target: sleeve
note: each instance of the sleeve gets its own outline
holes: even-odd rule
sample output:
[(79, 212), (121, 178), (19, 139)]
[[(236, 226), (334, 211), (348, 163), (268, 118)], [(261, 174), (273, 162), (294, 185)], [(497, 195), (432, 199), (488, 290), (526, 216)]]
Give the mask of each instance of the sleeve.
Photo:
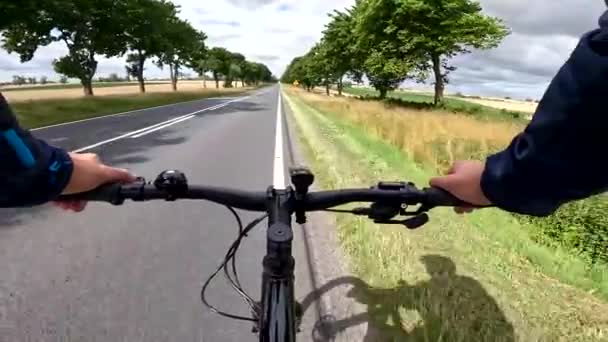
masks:
[(54, 199), (63, 191), (71, 176), (73, 168), (71, 158), (64, 150), (50, 146), (43, 141), (35, 138), (27, 131), (21, 128), (3, 96), (0, 93), (0, 207), (24, 207), (42, 204)]
[(482, 189), (487, 197), (500, 208), (513, 212), (537, 216), (549, 215), (566, 202), (584, 198), (608, 190), (608, 117), (605, 101), (608, 90), (608, 17), (606, 13), (600, 20), (600, 28), (586, 34), (550, 84), (539, 105), (533, 119), (523, 132), (516, 137), (507, 149), (488, 158), (481, 182)]

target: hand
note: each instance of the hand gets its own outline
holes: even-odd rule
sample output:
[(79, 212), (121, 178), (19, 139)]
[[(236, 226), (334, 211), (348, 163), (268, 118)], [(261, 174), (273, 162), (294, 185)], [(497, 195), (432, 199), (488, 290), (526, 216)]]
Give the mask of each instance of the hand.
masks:
[[(481, 184), (481, 179), (485, 166), (484, 162), (476, 161), (457, 161), (448, 172), (448, 175), (434, 178), (430, 180), (430, 185), (436, 187), (443, 189), (460, 199), (475, 206), (488, 206), (492, 204), (482, 191)], [(458, 213), (467, 213), (473, 211), (475, 207), (459, 207), (454, 209)]]
[[(72, 194), (84, 192), (92, 190), (104, 184), (111, 183), (125, 183), (135, 181), (135, 176), (125, 169), (114, 168), (103, 164), (96, 154), (90, 153), (81, 154), (75, 153), (69, 153), (73, 163), (73, 171), (70, 179), (62, 194)], [(69, 210), (77, 212), (83, 211), (86, 205), (86, 201), (56, 201), (56, 205), (65, 210)]]

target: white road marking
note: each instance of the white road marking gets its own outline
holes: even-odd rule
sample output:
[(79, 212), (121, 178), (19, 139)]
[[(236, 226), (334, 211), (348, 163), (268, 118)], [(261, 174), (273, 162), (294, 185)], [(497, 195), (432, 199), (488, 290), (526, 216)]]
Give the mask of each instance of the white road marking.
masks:
[(169, 126), (177, 121), (181, 122), (186, 118), (190, 118), (196, 114), (207, 111), (218, 109), (223, 107), (231, 103), (239, 101), (244, 100), (251, 96), (246, 96), (229, 101), (210, 107), (180, 116), (175, 118), (146, 127), (109, 139), (87, 146), (78, 149), (73, 152), (79, 153), (86, 151), (105, 144), (129, 137), (136, 135), (141, 136), (152, 132), (150, 131), (152, 130), (156, 131), (160, 127), (164, 128)]
[(83, 122), (101, 119), (111, 117), (129, 114), (146, 110), (162, 108), (170, 106), (188, 103), (192, 102), (208, 100), (228, 99), (234, 99), (229, 97), (227, 98), (216, 97), (214, 98), (203, 98), (195, 100), (181, 102), (164, 105), (139, 109), (135, 110), (118, 113), (98, 116), (96, 117), (78, 120), (57, 124), (36, 128), (29, 130), (32, 131), (36, 131), (45, 129), (73, 124)]
[(176, 120), (152, 129), (141, 133), (136, 135), (131, 136), (131, 138), (138, 138), (140, 137), (151, 133), (162, 129), (181, 122), (185, 121), (194, 117), (195, 117), (195, 115), (192, 115)]
[(278, 96), (277, 116), (276, 121), (275, 146), (274, 155), (273, 185), (275, 189), (285, 189), (285, 179), (283, 157), (283, 139), (282, 120), (281, 97), (281, 90), (279, 87)]

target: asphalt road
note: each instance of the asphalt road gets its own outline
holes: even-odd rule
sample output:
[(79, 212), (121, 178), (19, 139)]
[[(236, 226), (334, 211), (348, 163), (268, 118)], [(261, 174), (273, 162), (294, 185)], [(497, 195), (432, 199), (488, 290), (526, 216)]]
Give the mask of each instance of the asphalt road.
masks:
[[(129, 203), (118, 207), (94, 203), (82, 214), (67, 214), (50, 207), (25, 210), (0, 210), (0, 341), (254, 341), (250, 323), (234, 321), (215, 315), (202, 306), (199, 298), (201, 284), (215, 268), (236, 236), (236, 224), (225, 208), (207, 202), (172, 202)], [(201, 100), (37, 130), (34, 134), (57, 145), (73, 150), (93, 146), (88, 150), (99, 154), (105, 162), (129, 168), (139, 175), (154, 178), (161, 170), (175, 168), (185, 171), (191, 183), (209, 184), (262, 190), (272, 183), (278, 86), (257, 91), (244, 98)], [(241, 281), (254, 298), (258, 298), (261, 279), (261, 262), (265, 249), (265, 231), (263, 227), (247, 238), (238, 256)], [(220, 277), (208, 292), (211, 301), (227, 311), (248, 315), (248, 308)], [(297, 261), (297, 297), (301, 298), (311, 291), (304, 244), (296, 231), (294, 253)], [(157, 124), (180, 117), (185, 118), (192, 113), (193, 117), (166, 126)], [(313, 310), (308, 310), (304, 327), (315, 319)], [(162, 128), (145, 134), (144, 127)], [(243, 218), (250, 219), (255, 215), (246, 213)], [(310, 340), (304, 335), (300, 340)]]

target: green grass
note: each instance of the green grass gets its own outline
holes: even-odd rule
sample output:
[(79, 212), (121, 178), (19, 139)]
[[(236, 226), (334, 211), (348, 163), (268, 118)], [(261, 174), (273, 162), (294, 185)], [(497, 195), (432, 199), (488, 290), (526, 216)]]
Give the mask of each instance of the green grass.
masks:
[[(439, 109), (450, 111), (456, 113), (464, 113), (474, 115), (477, 117), (486, 119), (517, 120), (525, 120), (531, 114), (522, 112), (494, 108), (450, 97), (445, 97), (443, 105)], [(398, 100), (393, 103), (400, 105), (413, 107), (430, 109), (434, 101), (434, 96), (427, 94), (422, 94), (403, 91), (392, 91), (387, 94), (388, 100)], [(345, 88), (343, 92), (362, 97), (363, 99), (379, 97), (379, 92), (370, 88)]]
[[(35, 86), (24, 86), (12, 88), (0, 88), (0, 92), (10, 92), (30, 90), (38, 90), (61, 89), (71, 89), (82, 88), (82, 85), (78, 83), (71, 83), (69, 84), (50, 84)], [(123, 86), (136, 86), (139, 84), (136, 82), (94, 82), (93, 85), (94, 88), (101, 88)], [(153, 81), (151, 82), (146, 82), (146, 84), (159, 84), (170, 83), (168, 82), (157, 82)]]
[[(608, 335), (608, 306), (604, 301), (608, 293), (608, 271), (604, 268), (600, 273), (587, 271), (584, 261), (559, 250), (538, 245), (527, 236), (526, 231), (512, 216), (497, 210), (483, 210), (466, 217), (457, 216), (447, 209), (436, 209), (431, 214), (431, 222), (421, 230), (408, 231), (401, 227), (376, 225), (364, 219), (345, 216), (337, 216), (338, 230), (343, 249), (350, 255), (351, 270), (360, 278), (351, 294), (356, 300), (367, 305), (371, 323), (381, 331), (382, 337), (373, 340), (394, 341), (603, 341)], [(371, 185), (381, 179), (412, 180), (423, 186), (432, 174), (413, 162), (399, 149), (369, 136), (362, 129), (343, 120), (338, 116), (312, 107), (292, 93), (286, 100), (293, 110), (299, 136), (319, 181), (324, 188)]]
[(21, 125), (27, 128), (34, 128), (78, 120), (139, 109), (212, 97), (237, 95), (242, 92), (236, 91), (227, 92), (223, 91), (208, 90), (199, 92), (172, 92), (162, 93), (113, 96), (67, 99), (53, 99), (19, 102), (11, 104)]

